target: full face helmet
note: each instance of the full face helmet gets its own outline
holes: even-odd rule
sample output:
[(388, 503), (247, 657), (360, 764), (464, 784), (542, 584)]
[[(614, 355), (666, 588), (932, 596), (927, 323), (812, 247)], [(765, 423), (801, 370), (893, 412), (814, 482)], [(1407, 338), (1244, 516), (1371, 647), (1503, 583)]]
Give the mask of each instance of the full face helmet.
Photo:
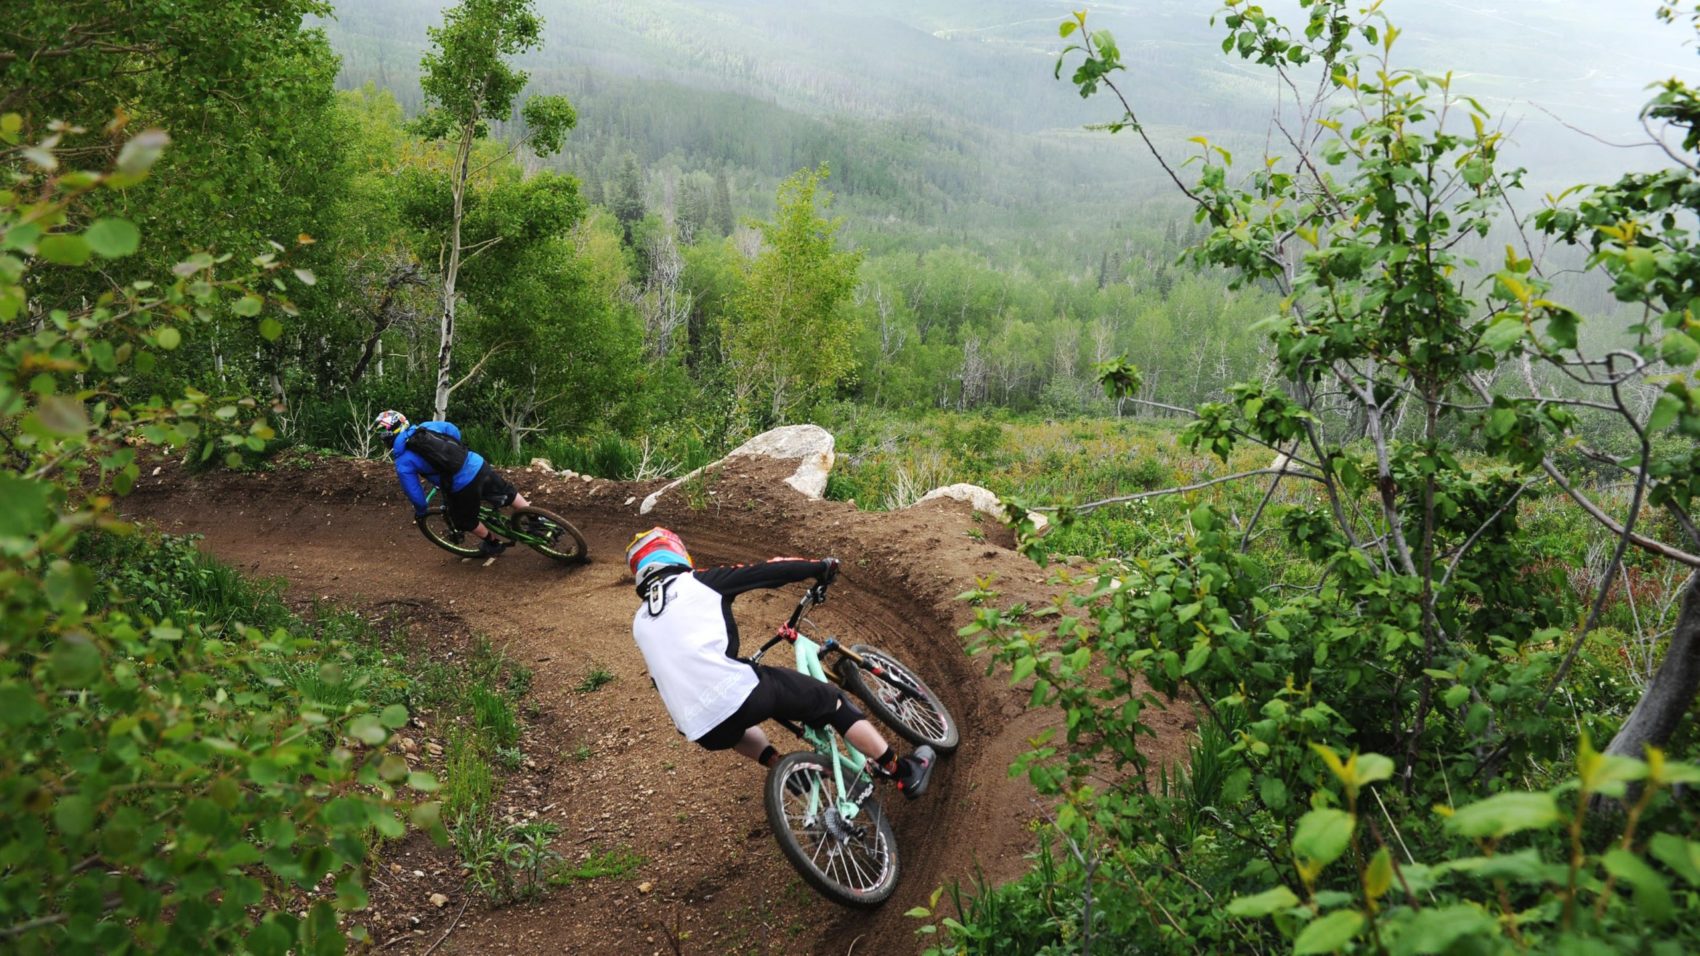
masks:
[(626, 551), (628, 566), (634, 575), (641, 591), (657, 574), (670, 567), (690, 568), (693, 564), (681, 539), (672, 531), (658, 526), (634, 536)]
[(381, 434), (392, 437), (409, 426), (409, 422), (405, 415), (395, 410), (385, 410), (376, 417), (373, 427)]

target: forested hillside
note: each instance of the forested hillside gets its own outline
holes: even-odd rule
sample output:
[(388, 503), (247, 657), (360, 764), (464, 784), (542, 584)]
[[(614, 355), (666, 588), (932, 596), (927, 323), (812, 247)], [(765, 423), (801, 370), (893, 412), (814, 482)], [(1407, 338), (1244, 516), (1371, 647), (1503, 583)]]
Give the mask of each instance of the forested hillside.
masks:
[[(381, 560), (394, 528), (365, 498), (374, 475), (394, 494), (377, 413), (450, 420), (497, 467), (547, 458), (600, 550), (577, 627), (624, 628), (632, 583), (616, 555), (655, 479), (682, 477), (673, 517), (711, 529), (718, 559), (760, 562), (750, 548), (802, 548), (821, 514), (872, 592), (885, 634), (900, 636), (910, 587), (931, 601), (925, 645), (1002, 751), (958, 756), (966, 779), (941, 818), (1027, 813), (984, 878), (966, 849), (929, 868), (944, 887), (905, 887), (908, 915), (867, 917), (885, 948), (939, 952), (1685, 952), (1700, 947), (1700, 765), (1700, 320), (1699, 5), (1228, 2), (1215, 11), (1181, 0), (1078, 10), (1046, 0), (829, 3), (824, 0), (136, 0), (23, 0), (0, 19), (0, 883), (0, 950), (343, 953), (378, 926), (372, 894), (401, 851), (433, 859), (484, 910), (551, 924), (569, 904), (551, 891), (658, 861), (596, 848), (575, 877), (553, 823), (498, 808), (504, 778), (559, 771), (574, 787), (675, 772), (674, 758), (627, 763), (632, 710), (595, 710), (623, 731), (553, 755), (521, 750), (528, 721), (556, 727), (578, 703), (527, 698), (529, 675), (450, 609), (467, 565), (386, 568), (371, 579), (432, 593), (372, 596), (336, 536), (361, 528), (360, 561)], [(838, 434), (826, 500), (791, 506), (696, 469), (766, 429), (806, 422)], [(860, 924), (810, 919), (802, 883), (754, 887), (718, 870), (665, 901), (696, 916), (721, 892), (786, 930), (747, 948), (771, 953)], [(244, 517), (217, 545), (316, 591), (291, 597), (124, 519), (126, 495), (145, 483), (186, 531)], [(969, 480), (993, 490), (1006, 520), (898, 514), (931, 488)], [(317, 550), (307, 573), (248, 540), (282, 529)], [(640, 706), (641, 660), (623, 638), (605, 646)], [(738, 914), (713, 911), (712, 944), (731, 952)], [(503, 577), (495, 612), (531, 596), (529, 580)], [(287, 516), (264, 515), (264, 488), (289, 484)], [(516, 642), (560, 681), (544, 635)], [(1024, 792), (981, 786), (1009, 760)], [(393, 910), (394, 941), (434, 950)], [(616, 678), (600, 661), (589, 664), (581, 696)], [(1011, 691), (966, 679), (979, 661)], [(689, 814), (639, 823), (680, 834)], [(446, 741), (422, 756), (411, 732)]]

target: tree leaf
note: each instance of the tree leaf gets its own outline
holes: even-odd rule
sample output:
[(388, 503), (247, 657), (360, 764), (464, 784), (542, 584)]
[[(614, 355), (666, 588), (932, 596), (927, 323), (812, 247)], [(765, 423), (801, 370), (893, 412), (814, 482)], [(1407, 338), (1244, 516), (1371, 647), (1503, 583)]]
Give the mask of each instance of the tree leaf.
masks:
[(1458, 809), (1447, 821), (1447, 828), (1463, 836), (1473, 838), (1501, 837), (1528, 829), (1542, 829), (1556, 824), (1560, 818), (1558, 808), (1551, 794), (1543, 792), (1514, 792), (1498, 794)]
[(1634, 888), (1634, 898), (1641, 915), (1657, 923), (1667, 922), (1673, 914), (1673, 901), (1666, 880), (1637, 855), (1618, 846), (1602, 856), (1602, 863), (1608, 872)]
[(1700, 357), (1700, 343), (1683, 331), (1677, 330), (1667, 334), (1661, 342), (1660, 355), (1664, 362), (1673, 366), (1681, 367), (1694, 364)]
[(277, 319), (268, 317), (259, 323), (259, 334), (268, 341), (276, 341), (281, 335), (283, 331), (283, 326)]
[(1262, 917), (1297, 906), (1300, 902), (1297, 896), (1285, 886), (1281, 885), (1252, 896), (1236, 898), (1228, 904), (1227, 911), (1230, 915), (1251, 918)]
[(32, 537), (47, 524), (47, 508), (50, 486), (46, 483), (10, 475), (0, 474), (0, 538), (14, 537), (19, 538)]
[(1364, 916), (1355, 910), (1338, 910), (1309, 923), (1295, 940), (1294, 949), (1295, 955), (1331, 953), (1343, 948), (1360, 930), (1364, 923)]
[(351, 720), (346, 731), (349, 736), (363, 743), (373, 746), (381, 744), (387, 739), (388, 733), (376, 717), (370, 714), (361, 714)]
[(1455, 942), (1468, 936), (1479, 936), (1498, 939), (1502, 934), (1497, 920), (1476, 906), (1468, 904), (1459, 904), (1440, 908), (1426, 908), (1402, 925), (1393, 939), (1390, 948), (1394, 956), (1424, 956), (1449, 952)]
[(57, 561), (45, 576), (44, 592), (50, 604), (61, 613), (80, 613), (87, 605), (93, 593), (95, 582), (93, 572), (86, 565)]
[(1653, 408), (1646, 425), (1647, 431), (1659, 431), (1666, 428), (1676, 421), (1683, 409), (1683, 404), (1677, 397), (1667, 392), (1659, 395), (1655, 401)]
[(1337, 859), (1347, 848), (1356, 823), (1351, 814), (1332, 808), (1314, 809), (1301, 817), (1294, 833), (1292, 844), (1294, 852), (1320, 865), (1325, 865)]
[(159, 348), (168, 351), (176, 349), (181, 343), (181, 333), (175, 328), (168, 325), (155, 331), (155, 340)]
[(136, 226), (122, 218), (104, 217), (94, 221), (84, 233), (84, 237), (90, 249), (96, 254), (108, 259), (125, 257), (133, 254), (139, 249), (140, 233)]
[(92, 683), (101, 674), (102, 658), (99, 650), (85, 634), (72, 632), (60, 636), (54, 645), (51, 657), (53, 677), (60, 686), (68, 688), (83, 688)]
[(87, 433), (91, 426), (86, 407), (82, 401), (68, 396), (53, 395), (43, 398), (31, 416), (38, 425), (52, 435), (66, 437), (81, 436)]
[(1391, 887), (1394, 874), (1389, 850), (1384, 845), (1374, 854), (1365, 873), (1364, 882), (1365, 892), (1371, 900), (1378, 899), (1386, 894)]
[(55, 826), (65, 835), (78, 836), (88, 832), (92, 826), (94, 818), (94, 809), (90, 801), (80, 794), (70, 794), (59, 798), (55, 801), (53, 814)]
[(169, 136), (162, 129), (148, 129), (131, 138), (121, 149), (116, 161), (117, 170), (131, 176), (136, 176), (147, 172), (158, 160), (169, 141)]
[(1497, 353), (1504, 353), (1527, 335), (1528, 328), (1520, 319), (1513, 317), (1503, 317), (1491, 323), (1482, 336), (1482, 344), (1487, 348)]
[(234, 314), (244, 317), (251, 317), (259, 314), (263, 306), (263, 300), (255, 295), (246, 295), (232, 303), (231, 308)]
[(400, 704), (393, 704), (384, 708), (379, 717), (380, 722), (388, 729), (400, 729), (407, 724), (409, 717), (407, 708)]
[(91, 251), (88, 243), (82, 235), (64, 233), (56, 233), (42, 238), (37, 245), (37, 255), (47, 261), (58, 265), (79, 266), (87, 263), (91, 256)]
[(1648, 845), (1649, 852), (1692, 886), (1700, 887), (1700, 843), (1667, 833), (1659, 833), (1652, 837)]
[(1355, 782), (1360, 787), (1391, 778), (1394, 770), (1393, 760), (1383, 755), (1374, 753), (1363, 753), (1356, 756)]

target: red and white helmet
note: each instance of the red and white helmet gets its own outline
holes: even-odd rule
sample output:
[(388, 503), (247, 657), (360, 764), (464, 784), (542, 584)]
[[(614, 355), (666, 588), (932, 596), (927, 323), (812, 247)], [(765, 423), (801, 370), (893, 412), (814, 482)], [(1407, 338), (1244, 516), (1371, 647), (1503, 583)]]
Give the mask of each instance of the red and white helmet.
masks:
[(673, 531), (660, 527), (655, 527), (647, 531), (635, 534), (626, 551), (627, 564), (635, 578), (640, 589), (665, 568), (681, 566), (687, 568), (693, 566), (690, 557), (682, 541)]
[(379, 432), (386, 435), (394, 435), (408, 427), (410, 423), (404, 414), (394, 410), (385, 410), (378, 415), (374, 422), (374, 428)]

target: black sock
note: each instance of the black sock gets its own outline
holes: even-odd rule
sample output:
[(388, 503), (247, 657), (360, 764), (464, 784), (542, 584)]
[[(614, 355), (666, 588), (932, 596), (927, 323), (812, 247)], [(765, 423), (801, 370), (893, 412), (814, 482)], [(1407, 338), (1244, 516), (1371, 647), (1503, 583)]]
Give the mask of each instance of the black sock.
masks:
[(771, 745), (766, 746), (757, 759), (760, 764), (764, 766), (771, 766), (770, 760), (777, 758), (777, 750)]
[(878, 765), (889, 772), (894, 771), (897, 759), (897, 754), (894, 748), (888, 745), (885, 751), (876, 761)]

